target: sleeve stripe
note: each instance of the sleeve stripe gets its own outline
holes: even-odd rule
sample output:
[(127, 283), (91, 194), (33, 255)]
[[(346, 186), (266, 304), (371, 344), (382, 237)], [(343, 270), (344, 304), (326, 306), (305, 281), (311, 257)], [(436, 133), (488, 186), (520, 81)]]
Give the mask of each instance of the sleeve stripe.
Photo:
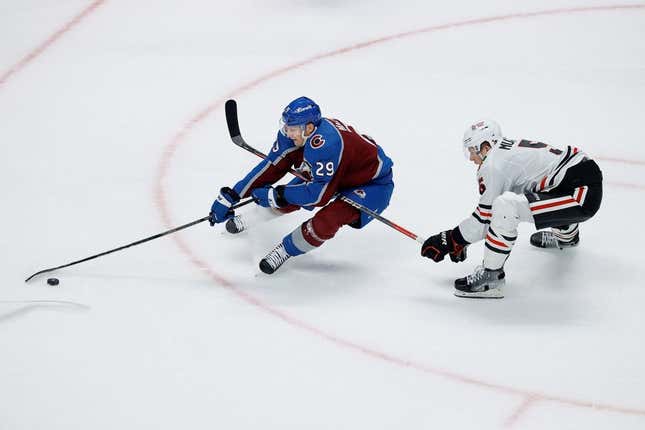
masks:
[(506, 251), (500, 250), (491, 246), (488, 242), (487, 240), (485, 243), (485, 246), (492, 251), (501, 254), (510, 254), (511, 251), (510, 250)]
[(492, 217), (492, 213), (491, 212), (487, 212), (483, 211), (478, 207), (477, 206), (476, 211), (483, 217), (488, 218)]
[(268, 169), (271, 164), (267, 159), (264, 167), (260, 169), (259, 170), (247, 183), (242, 190), (238, 193), (240, 196), (244, 196), (248, 191), (257, 179)]
[(492, 227), (489, 227), (489, 228), (488, 232), (494, 237), (500, 239), (498, 238), (502, 238), (505, 240), (509, 242), (513, 242), (516, 241), (517, 237), (518, 236), (506, 236), (495, 232)]
[(297, 150), (301, 148), (297, 147), (294, 146), (293, 148), (290, 148), (282, 152), (272, 163), (274, 165), (276, 165), (285, 158), (288, 154)]
[(473, 212), (472, 215), (479, 223), (486, 224), (490, 224), (490, 220), (485, 220), (479, 217), (476, 212)]
[(490, 234), (486, 236), (486, 243), (490, 243), (497, 246), (501, 248), (509, 249), (509, 246), (506, 244), (502, 242), (495, 239), (494, 239)]

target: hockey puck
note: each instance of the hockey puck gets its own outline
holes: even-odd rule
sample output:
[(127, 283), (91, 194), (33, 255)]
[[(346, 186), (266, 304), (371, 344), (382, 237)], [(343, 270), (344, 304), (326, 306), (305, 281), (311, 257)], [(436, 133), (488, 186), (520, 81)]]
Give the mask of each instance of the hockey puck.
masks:
[(50, 286), (55, 286), (59, 284), (59, 279), (55, 278), (48, 278), (47, 280), (47, 284), (52, 285)]

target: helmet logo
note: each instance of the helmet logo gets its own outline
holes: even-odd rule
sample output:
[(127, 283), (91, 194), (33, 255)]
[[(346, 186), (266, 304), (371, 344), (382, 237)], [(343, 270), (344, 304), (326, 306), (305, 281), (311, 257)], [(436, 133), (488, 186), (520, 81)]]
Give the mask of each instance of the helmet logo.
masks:
[(356, 189), (358, 190), (354, 190), (354, 193), (360, 197), (360, 198), (365, 199), (366, 195), (366, 192), (362, 189)]
[(313, 109), (313, 107), (312, 105), (308, 105), (304, 107), (298, 107), (292, 112), (297, 113), (299, 113), (304, 112), (304, 111)]
[(479, 128), (483, 128), (485, 124), (484, 121), (481, 121), (477, 123), (472, 125), (471, 128), (472, 131), (479, 129)]
[(304, 125), (308, 123), (312, 123), (317, 126), (321, 119), (321, 114), (319, 106), (312, 100), (305, 97), (299, 97), (287, 105), (284, 110), (282, 116), (282, 120), (285, 125)]
[(317, 149), (321, 147), (325, 144), (325, 141), (321, 134), (317, 134), (310, 138), (310, 144), (313, 149)]

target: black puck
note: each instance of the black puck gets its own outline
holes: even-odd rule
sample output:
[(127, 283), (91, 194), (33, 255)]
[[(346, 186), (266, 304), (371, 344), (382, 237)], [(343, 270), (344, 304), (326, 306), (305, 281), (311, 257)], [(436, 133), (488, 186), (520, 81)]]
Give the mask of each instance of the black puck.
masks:
[(54, 286), (59, 284), (59, 279), (55, 278), (48, 278), (47, 280), (47, 284)]

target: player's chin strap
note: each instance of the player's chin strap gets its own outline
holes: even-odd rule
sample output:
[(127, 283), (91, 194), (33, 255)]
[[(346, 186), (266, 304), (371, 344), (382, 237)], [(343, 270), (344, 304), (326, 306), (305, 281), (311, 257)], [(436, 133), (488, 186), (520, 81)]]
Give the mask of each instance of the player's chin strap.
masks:
[(305, 134), (306, 128), (306, 124), (304, 125), (301, 131), (301, 136), (304, 142), (305, 140), (305, 143), (307, 139), (314, 134), (317, 129), (317, 127), (314, 127), (314, 128), (310, 134), (306, 136)]
[[(236, 101), (231, 99), (226, 102), (225, 107), (226, 118), (230, 136), (233, 142), (238, 146), (265, 160), (266, 155), (247, 144), (241, 134), (239, 126)], [(338, 198), (366, 214), (396, 230), (414, 240), (422, 244), (425, 242), (426, 238), (420, 236), (391, 221), (361, 204), (345, 196), (340, 195)], [(300, 173), (292, 169), (288, 169), (290, 173), (308, 182), (308, 179)]]

